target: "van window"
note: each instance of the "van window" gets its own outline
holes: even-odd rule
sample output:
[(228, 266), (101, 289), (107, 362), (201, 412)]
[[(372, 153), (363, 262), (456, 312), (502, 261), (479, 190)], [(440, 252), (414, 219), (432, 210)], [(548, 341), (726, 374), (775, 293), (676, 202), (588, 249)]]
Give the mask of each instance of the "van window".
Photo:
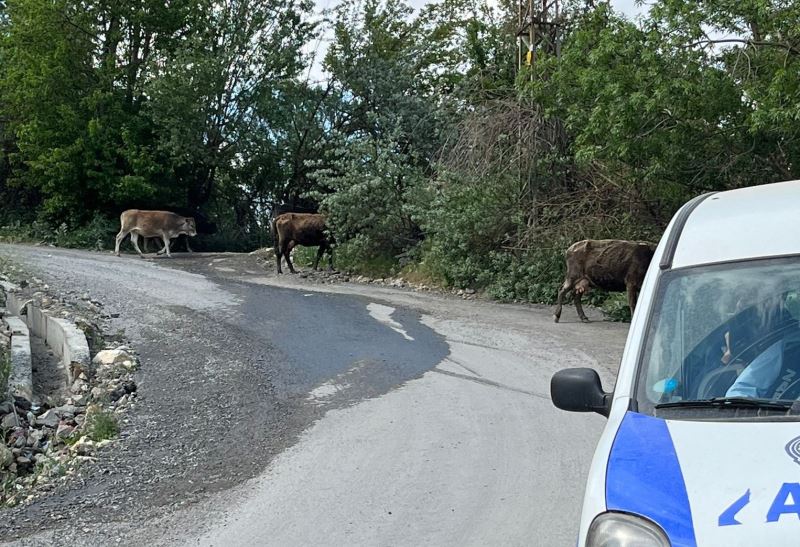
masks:
[(662, 274), (639, 368), (637, 382), (637, 403), (641, 412), (652, 413), (656, 405), (681, 401), (706, 400), (725, 397), (776, 400), (800, 400), (800, 258), (749, 261), (676, 270)]

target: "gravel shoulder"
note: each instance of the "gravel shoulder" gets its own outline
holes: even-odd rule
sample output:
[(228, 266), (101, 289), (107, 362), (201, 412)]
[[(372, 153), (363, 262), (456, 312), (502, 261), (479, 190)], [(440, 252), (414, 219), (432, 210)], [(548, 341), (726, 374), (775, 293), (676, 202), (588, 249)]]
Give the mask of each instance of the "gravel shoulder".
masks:
[[(159, 268), (146, 261), (61, 250), (0, 246), (0, 252), (37, 272), (55, 291), (78, 290), (88, 292), (117, 317), (109, 327), (123, 330), (139, 353), (140, 369), (135, 378), (140, 390), (136, 410), (126, 417), (118, 443), (95, 463), (83, 465), (73, 480), (30, 505), (4, 510), (0, 519), (0, 536), (9, 541), (51, 528), (74, 537), (79, 544), (136, 544), (136, 528), (150, 519), (256, 476), (268, 460), (291, 443), (315, 416), (297, 411), (301, 403), (275, 391), (270, 356), (275, 354), (263, 339), (254, 340), (234, 324), (226, 324), (225, 314), (235, 311), (236, 297), (198, 275)], [(115, 522), (130, 530), (128, 535), (119, 535)]]

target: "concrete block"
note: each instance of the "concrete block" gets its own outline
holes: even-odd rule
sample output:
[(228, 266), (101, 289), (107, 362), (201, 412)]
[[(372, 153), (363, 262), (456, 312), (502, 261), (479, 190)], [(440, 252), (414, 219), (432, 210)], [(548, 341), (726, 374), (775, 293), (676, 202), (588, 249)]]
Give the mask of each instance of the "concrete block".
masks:
[(43, 338), (46, 344), (59, 358), (63, 358), (64, 353), (65, 337), (64, 331), (60, 323), (61, 320), (42, 313), (45, 323), (45, 335)]
[(31, 400), (33, 396), (32, 385), (32, 357), (29, 331), (24, 321), (17, 317), (7, 316), (2, 319), (11, 331), (11, 369), (8, 384), (13, 394)]
[(31, 300), (10, 291), (7, 296), (6, 306), (12, 315), (21, 316), (26, 315), (27, 311), (27, 307)]
[(17, 334), (29, 336), (29, 330), (26, 324), (23, 320), (18, 317), (14, 316), (7, 316), (3, 318), (3, 321), (8, 327), (11, 331), (12, 335)]
[(83, 370), (89, 370), (90, 362), (90, 353), (87, 340), (83, 332), (68, 320), (47, 316), (47, 332), (46, 343), (61, 360), (66, 369), (70, 384), (74, 381), (73, 372), (77, 364)]
[(26, 318), (27, 324), (32, 334), (44, 340), (47, 338), (47, 316), (41, 309), (33, 304), (33, 302), (29, 302), (27, 305), (27, 313)]

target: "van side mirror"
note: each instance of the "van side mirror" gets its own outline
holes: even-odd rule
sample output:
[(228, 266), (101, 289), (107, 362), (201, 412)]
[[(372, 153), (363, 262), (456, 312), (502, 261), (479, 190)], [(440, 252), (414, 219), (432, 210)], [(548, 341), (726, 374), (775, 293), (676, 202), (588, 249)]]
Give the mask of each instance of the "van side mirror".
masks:
[(572, 368), (559, 371), (551, 378), (551, 400), (557, 408), (568, 411), (581, 412), (596, 412), (606, 417), (609, 415), (612, 401), (611, 393), (605, 393), (602, 388), (600, 377), (594, 369), (588, 368)]

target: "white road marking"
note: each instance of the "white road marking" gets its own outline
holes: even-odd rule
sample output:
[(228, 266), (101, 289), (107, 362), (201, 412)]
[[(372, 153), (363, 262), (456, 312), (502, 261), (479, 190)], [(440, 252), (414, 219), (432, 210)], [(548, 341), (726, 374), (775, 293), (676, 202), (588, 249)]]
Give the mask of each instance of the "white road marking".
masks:
[(400, 334), (408, 340), (413, 341), (414, 339), (403, 328), (401, 324), (391, 318), (391, 316), (396, 308), (375, 303), (371, 303), (366, 306), (370, 315), (378, 321), (388, 326)]

